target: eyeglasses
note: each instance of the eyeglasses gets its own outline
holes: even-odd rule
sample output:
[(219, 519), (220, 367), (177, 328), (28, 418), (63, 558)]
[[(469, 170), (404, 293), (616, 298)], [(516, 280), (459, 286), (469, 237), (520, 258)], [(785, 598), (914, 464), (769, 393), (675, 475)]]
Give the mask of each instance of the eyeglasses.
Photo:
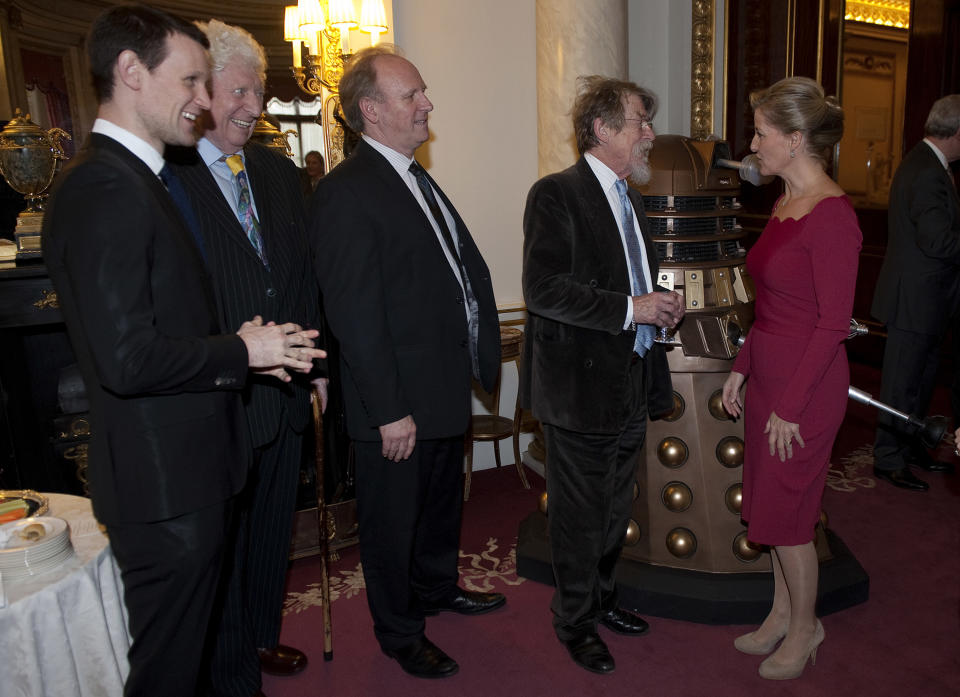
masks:
[(638, 123), (638, 129), (642, 131), (642, 130), (646, 128), (650, 128), (650, 130), (653, 130), (653, 124), (652, 120), (644, 119), (624, 118), (624, 121), (630, 121)]

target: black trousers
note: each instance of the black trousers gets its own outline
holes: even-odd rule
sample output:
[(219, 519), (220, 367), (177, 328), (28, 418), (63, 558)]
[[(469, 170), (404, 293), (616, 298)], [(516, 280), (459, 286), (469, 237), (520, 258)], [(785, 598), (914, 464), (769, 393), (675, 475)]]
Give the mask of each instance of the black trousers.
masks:
[[(901, 330), (893, 326), (888, 326), (882, 369), (880, 401), (906, 413), (922, 417), (926, 416), (934, 390), (942, 337)], [(914, 429), (906, 429), (902, 421), (880, 411), (874, 449), (874, 463), (877, 468), (888, 471), (893, 471), (905, 467), (926, 455), (923, 445), (913, 433)]]
[(235, 542), (228, 554), (222, 591), (223, 607), (221, 615), (214, 620), (215, 636), (209, 673), (211, 694), (221, 697), (242, 697), (256, 693), (261, 687), (261, 673), (257, 648), (274, 648), (278, 643), (296, 497), (304, 434), (295, 432), (283, 417), (279, 433), (273, 441), (254, 450), (254, 464), (238, 505)]
[(443, 600), (455, 592), (458, 575), (459, 534), (462, 503), (462, 479), (464, 440), (463, 435), (444, 439), (417, 441), (410, 459), (396, 463), (381, 457), (381, 442), (355, 442), (357, 495), (361, 560), (375, 634), (383, 650), (399, 649), (423, 636), (425, 621), (417, 600), (432, 602)]
[(555, 631), (562, 641), (596, 630), (599, 614), (617, 607), (618, 602), (614, 575), (630, 516), (638, 454), (645, 438), (647, 411), (643, 380), (644, 361), (640, 359), (632, 365), (628, 377), (630, 384), (622, 409), (624, 428), (617, 434), (585, 434), (543, 423), (547, 458), (546, 479), (548, 498), (548, 524), (556, 588), (551, 606)]
[(205, 644), (217, 594), (232, 508), (229, 501), (161, 522), (107, 525), (112, 551), (120, 568), (124, 584), (124, 595), (133, 642), (128, 653), (130, 668), (124, 691), (125, 697), (180, 695), (187, 697), (197, 694)]

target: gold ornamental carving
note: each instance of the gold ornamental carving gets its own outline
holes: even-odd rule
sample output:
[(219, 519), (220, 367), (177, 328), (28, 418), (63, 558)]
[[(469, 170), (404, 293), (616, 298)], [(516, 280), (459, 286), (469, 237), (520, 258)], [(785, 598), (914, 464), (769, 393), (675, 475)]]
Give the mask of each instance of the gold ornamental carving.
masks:
[(713, 39), (715, 10), (713, 0), (695, 0), (692, 4), (691, 90), (691, 135), (694, 139), (705, 140), (713, 133), (713, 89), (714, 61)]
[(50, 289), (43, 289), (41, 292), (41, 298), (31, 304), (39, 310), (48, 309), (59, 309), (59, 302), (56, 290)]

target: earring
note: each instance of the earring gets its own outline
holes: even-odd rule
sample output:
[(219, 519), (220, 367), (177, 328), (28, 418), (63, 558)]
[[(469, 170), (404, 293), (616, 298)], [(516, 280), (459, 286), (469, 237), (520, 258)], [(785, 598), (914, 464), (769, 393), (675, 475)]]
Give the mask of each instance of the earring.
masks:
[(795, 151), (791, 149), (790, 154), (791, 159), (795, 158)]

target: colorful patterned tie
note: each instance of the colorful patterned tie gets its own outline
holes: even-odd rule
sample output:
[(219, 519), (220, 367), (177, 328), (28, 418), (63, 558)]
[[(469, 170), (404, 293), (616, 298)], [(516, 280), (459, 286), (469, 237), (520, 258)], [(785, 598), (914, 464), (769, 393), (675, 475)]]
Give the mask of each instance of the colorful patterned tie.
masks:
[(252, 200), (247, 176), (241, 155), (235, 154), (226, 158), (226, 163), (236, 178), (239, 190), (239, 199), (237, 207), (238, 218), (248, 238), (264, 265), (268, 266), (259, 224), (253, 209)]
[[(634, 213), (632, 205), (627, 194), (627, 186), (625, 180), (617, 180), (616, 187), (620, 198), (623, 229), (627, 247), (634, 296), (644, 295), (648, 292), (643, 271), (643, 264), (638, 235), (634, 223)], [(653, 326), (648, 324), (636, 324), (637, 331), (633, 350), (640, 356), (644, 356), (654, 342), (655, 330)]]

